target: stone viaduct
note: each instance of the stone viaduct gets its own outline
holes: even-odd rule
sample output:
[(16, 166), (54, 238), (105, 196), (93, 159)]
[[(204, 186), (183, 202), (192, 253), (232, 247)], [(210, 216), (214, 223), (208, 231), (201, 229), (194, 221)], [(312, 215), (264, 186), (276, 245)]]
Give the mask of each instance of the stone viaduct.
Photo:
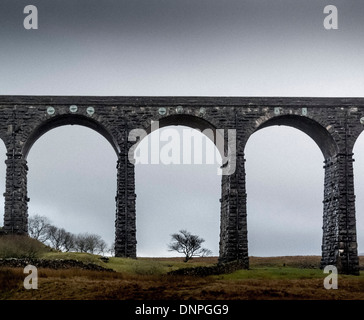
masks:
[(280, 125), (290, 126), (299, 129), (311, 137), (322, 151), (325, 174), (323, 199), (322, 254), (321, 266), (336, 265), (341, 273), (359, 274), (359, 265), (357, 247), (354, 186), (353, 177), (353, 145), (364, 128), (364, 98), (347, 98), (211, 97), (131, 97), (51, 96), (0, 96), (0, 136), (7, 149), (4, 230), (8, 233), (27, 234), (28, 205), (27, 184), (27, 156), (33, 144), (44, 134), (55, 127), (74, 124), (89, 127), (104, 136), (112, 146), (118, 156), (115, 233), (115, 251), (117, 256), (136, 257), (136, 201), (134, 171), (134, 164), (128, 161), (128, 151), (135, 142), (129, 141), (128, 136), (131, 130), (141, 128), (151, 132), (151, 121), (159, 120), (159, 126), (182, 125), (200, 129), (234, 129), (236, 133), (236, 157), (230, 159), (228, 166), (234, 161), (235, 171), (230, 175), (223, 175), (221, 186), (220, 250), (219, 257), (222, 262), (238, 260), (248, 269), (249, 265), (247, 235), (248, 230), (246, 205), (247, 199), (245, 184), (244, 149), (248, 139), (256, 131), (269, 126)]

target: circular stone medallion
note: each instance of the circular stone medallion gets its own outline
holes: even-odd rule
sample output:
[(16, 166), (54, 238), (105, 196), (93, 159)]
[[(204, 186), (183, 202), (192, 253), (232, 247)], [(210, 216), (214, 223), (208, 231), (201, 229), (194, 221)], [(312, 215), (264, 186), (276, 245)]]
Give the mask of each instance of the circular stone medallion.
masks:
[(55, 108), (51, 106), (47, 107), (47, 112), (49, 115), (53, 115), (55, 112)]
[(72, 113), (77, 112), (78, 108), (76, 105), (71, 105), (69, 109)]
[(86, 111), (88, 115), (92, 115), (96, 112), (95, 111), (94, 107), (90, 106), (88, 107), (87, 107)]
[(161, 115), (165, 115), (167, 111), (166, 108), (162, 107), (160, 109), (159, 107), (158, 113)]

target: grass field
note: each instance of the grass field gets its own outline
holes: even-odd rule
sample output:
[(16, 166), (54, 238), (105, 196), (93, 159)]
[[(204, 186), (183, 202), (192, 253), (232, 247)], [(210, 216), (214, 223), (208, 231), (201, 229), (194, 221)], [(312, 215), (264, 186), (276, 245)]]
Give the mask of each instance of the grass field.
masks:
[[(167, 275), (168, 271), (184, 267), (205, 266), (212, 265), (217, 262), (217, 257), (201, 258), (195, 258), (185, 264), (182, 258), (140, 258), (136, 259), (118, 258), (110, 258), (109, 262), (102, 262), (98, 256), (81, 253), (55, 253), (49, 252), (44, 254), (42, 258), (53, 259), (76, 259), (88, 263), (92, 262), (117, 271), (113, 272), (90, 271), (78, 269), (53, 270), (49, 269), (38, 269), (38, 290), (26, 290), (23, 286), (24, 274), (22, 269), (10, 268), (0, 269), (0, 299), (13, 300), (35, 299), (58, 300), (116, 300), (135, 299), (152, 300), (157, 299), (168, 300), (205, 299), (209, 300), (286, 299), (327, 299), (364, 300), (364, 273), (359, 276), (339, 275), (337, 290), (326, 290), (323, 285), (323, 281), (326, 276), (319, 268), (320, 256), (274, 257), (268, 258), (250, 257), (250, 270), (239, 270), (233, 273), (206, 277), (178, 276)], [(361, 259), (362, 268), (364, 263)]]

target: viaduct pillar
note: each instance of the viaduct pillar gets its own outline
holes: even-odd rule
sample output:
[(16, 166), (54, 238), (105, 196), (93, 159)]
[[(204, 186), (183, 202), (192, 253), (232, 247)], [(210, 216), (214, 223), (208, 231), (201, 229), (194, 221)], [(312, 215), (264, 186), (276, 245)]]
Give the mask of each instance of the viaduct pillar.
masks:
[(28, 171), (27, 162), (21, 154), (16, 154), (14, 149), (14, 152), (7, 153), (6, 168), (6, 189), (4, 195), (5, 199), (4, 226), (4, 231), (8, 233), (17, 234), (27, 234), (28, 230), (28, 202), (29, 200), (27, 196), (27, 173)]
[(245, 169), (244, 146), (243, 141), (245, 141), (242, 136), (243, 132), (236, 122), (236, 137), (232, 142), (229, 138), (229, 144), (233, 144), (234, 151), (229, 155), (227, 165), (229, 168), (226, 170), (229, 174), (222, 176), (222, 195), (220, 200), (221, 204), (220, 235), (220, 251), (219, 262), (237, 261), (245, 268), (249, 268), (248, 246), (247, 229), (247, 197), (246, 192)]
[(351, 274), (359, 274), (359, 265), (357, 249), (355, 212), (355, 202), (353, 174), (353, 163), (352, 154), (338, 153), (337, 155), (325, 160), (324, 200), (323, 227), (322, 255), (321, 266), (323, 268), (327, 265), (333, 265), (337, 266), (340, 273)]
[(115, 256), (120, 257), (125, 257), (136, 258), (136, 205), (135, 182), (135, 165), (129, 161), (128, 156), (129, 149), (132, 143), (128, 143), (128, 135), (127, 128), (125, 128), (124, 137), (120, 150), (123, 150), (119, 155), (117, 163), (117, 181), (116, 208), (115, 233)]

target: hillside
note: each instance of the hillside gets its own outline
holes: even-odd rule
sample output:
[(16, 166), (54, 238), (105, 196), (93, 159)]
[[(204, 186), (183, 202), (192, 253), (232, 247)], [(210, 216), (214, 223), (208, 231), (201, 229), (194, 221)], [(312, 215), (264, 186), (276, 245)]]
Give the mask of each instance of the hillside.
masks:
[[(230, 273), (206, 276), (190, 276), (172, 275), (168, 272), (182, 268), (209, 267), (216, 265), (218, 257), (194, 258), (185, 264), (182, 257), (174, 258), (144, 258), (132, 259), (111, 257), (107, 259), (101, 256), (83, 253), (67, 252), (56, 252), (34, 241), (32, 245), (33, 251), (33, 260), (28, 257), (26, 261), (47, 261), (48, 264), (38, 264), (38, 290), (24, 290), (23, 282), (25, 277), (22, 265), (16, 267), (0, 266), (0, 299), (5, 300), (51, 299), (62, 300), (123, 300), (127, 299), (140, 300), (183, 300), (187, 299), (210, 300), (258, 300), (293, 299), (306, 300), (317, 299), (322, 300), (343, 299), (348, 300), (355, 299), (364, 300), (364, 275), (357, 276), (339, 275), (338, 282), (339, 290), (326, 290), (323, 285), (323, 281), (326, 276), (319, 268), (320, 256), (250, 257), (250, 270), (238, 270)], [(24, 253), (19, 246), (19, 238), (15, 241), (5, 250), (4, 239), (0, 240), (0, 254), (15, 252), (24, 259)], [(361, 270), (364, 270), (364, 257), (360, 257)], [(57, 267), (59, 261), (63, 261), (62, 267)]]

